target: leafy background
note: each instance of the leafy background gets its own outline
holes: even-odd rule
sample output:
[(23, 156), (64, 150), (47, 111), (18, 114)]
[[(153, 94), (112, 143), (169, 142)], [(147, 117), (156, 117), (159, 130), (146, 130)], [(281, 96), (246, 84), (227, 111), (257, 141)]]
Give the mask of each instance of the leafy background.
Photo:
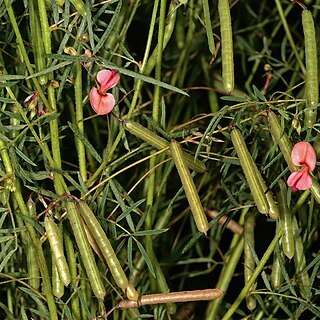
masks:
[[(304, 125), (305, 88), (304, 43), (300, 5), (287, 1), (231, 1), (236, 89), (229, 95), (223, 89), (221, 75), (220, 27), (217, 2), (209, 2), (209, 17), (204, 15), (203, 0), (180, 1), (46, 1), (42, 0), (16, 1), (0, 1), (1, 30), (0, 34), (1, 148), (1, 256), (0, 314), (3, 319), (47, 319), (51, 318), (88, 319), (105, 315), (124, 295), (116, 286), (105, 265), (97, 257), (97, 263), (107, 291), (104, 303), (94, 297), (66, 215), (63, 194), (68, 193), (87, 201), (109, 238), (121, 264), (139, 294), (223, 287), (223, 299), (207, 302), (145, 307), (139, 310), (141, 317), (160, 319), (222, 319), (231, 305), (235, 306), (233, 318), (269, 319), (316, 319), (320, 317), (318, 290), (319, 282), (319, 206), (309, 191), (293, 193), (287, 191), (287, 202), (297, 218), (299, 229), (295, 235), (296, 247), (295, 256), (302, 256), (303, 266), (285, 257), (275, 235), (277, 222), (257, 212), (249, 188), (230, 139), (230, 131), (234, 125), (239, 128), (252, 155), (270, 190), (276, 195), (279, 191), (278, 183), (289, 176), (289, 169), (271, 134), (266, 111), (273, 110), (278, 116), (282, 131), (287, 134), (291, 142), (310, 141), (319, 152), (318, 123), (308, 130)], [(118, 103), (113, 113), (122, 120), (130, 118), (168, 140), (175, 139), (187, 150), (206, 163), (207, 170), (204, 174), (193, 173), (195, 184), (211, 225), (206, 237), (196, 230), (179, 177), (170, 158), (162, 153), (154, 156), (154, 148), (126, 131), (115, 116), (95, 116), (89, 104), (88, 94), (95, 81), (97, 71), (105, 68), (117, 70), (121, 76), (120, 84), (112, 91)], [(43, 290), (43, 278), (36, 289), (30, 279), (30, 269), (38, 263), (36, 258), (28, 264), (28, 252), (33, 249), (30, 237), (42, 242), (41, 248), (52, 284), (56, 281), (51, 275), (52, 253), (46, 237), (43, 223), (46, 212), (40, 196), (54, 213), (56, 220), (71, 245), (66, 251), (76, 254), (74, 266), (77, 276), (61, 297), (54, 297), (55, 312)], [(256, 266), (266, 252), (270, 256), (259, 271), (255, 291), (256, 307), (249, 311), (244, 300), (239, 306), (233, 305), (244, 286), (243, 236), (233, 233), (217, 220), (224, 216), (243, 225), (246, 212), (255, 214), (255, 247), (250, 250), (256, 254)], [(276, 263), (272, 256), (279, 257), (281, 283), (276, 289), (270, 285), (271, 273)], [(110, 319), (132, 319), (138, 316), (136, 310), (123, 311), (114, 310)], [(316, 21), (319, 14), (319, 0), (306, 2)], [(35, 99), (27, 106), (24, 100), (35, 92), (39, 94), (37, 105)], [(25, 210), (32, 202), (36, 207), (35, 215)], [(90, 50), (92, 57), (85, 56), (85, 50)], [(207, 40), (214, 41), (214, 48)]]

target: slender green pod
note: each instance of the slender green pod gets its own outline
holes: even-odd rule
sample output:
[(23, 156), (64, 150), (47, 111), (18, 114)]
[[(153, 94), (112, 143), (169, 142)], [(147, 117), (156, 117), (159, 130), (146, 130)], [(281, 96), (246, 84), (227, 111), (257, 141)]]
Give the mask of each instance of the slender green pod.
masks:
[[(255, 212), (252, 210), (247, 212), (244, 222), (244, 277), (245, 285), (249, 281), (252, 275), (255, 268), (255, 264), (254, 259), (252, 252), (254, 248), (254, 239), (255, 217)], [(250, 295), (250, 291), (255, 291), (255, 285), (253, 285), (250, 290), (248, 295), (246, 297), (246, 304), (248, 309), (252, 311), (256, 308), (256, 298), (252, 295)]]
[(284, 158), (287, 163), (288, 166), (291, 171), (296, 171), (296, 167), (293, 163), (291, 158), (292, 146), (292, 145), (288, 137), (285, 132), (282, 132), (280, 124), (277, 116), (273, 111), (269, 110), (268, 112), (268, 116), (270, 127), (271, 133), (273, 137), (278, 145)]
[(55, 1), (58, 6), (63, 6), (65, 2), (65, 0), (55, 0)]
[(70, 0), (70, 1), (76, 9), (78, 13), (81, 13), (79, 14), (83, 17), (86, 17), (86, 4), (81, 0)]
[(282, 235), (281, 242), (283, 251), (286, 256), (291, 260), (294, 255), (295, 249), (294, 240), (294, 236), (292, 226), (292, 213), (287, 203), (287, 192), (286, 183), (282, 180), (280, 180), (279, 183), (280, 190), (277, 195), (278, 202), (280, 211), (280, 222), (282, 231)]
[(204, 19), (206, 30), (208, 44), (210, 52), (213, 55), (215, 55), (215, 46), (213, 34), (212, 29), (212, 25), (210, 16), (210, 12), (209, 1), (207, 0), (202, 0), (203, 7)]
[(50, 246), (52, 253), (54, 264), (56, 265), (60, 280), (62, 281), (65, 286), (68, 286), (71, 281), (71, 277), (69, 269), (66, 258), (65, 258), (62, 240), (62, 234), (59, 234), (58, 228), (54, 221), (53, 217), (48, 213), (45, 217), (44, 222), (46, 233)]
[(318, 182), (315, 178), (312, 177), (312, 184), (310, 188), (310, 190), (312, 194), (317, 202), (318, 203), (320, 204), (320, 186)]
[(310, 279), (308, 274), (306, 270), (306, 265), (305, 250), (301, 237), (299, 233), (299, 229), (297, 221), (295, 217), (293, 217), (292, 222), (293, 230), (295, 237), (295, 250), (294, 259), (296, 274), (296, 281), (300, 289), (301, 296), (305, 299), (309, 299), (308, 294), (310, 290)]
[(230, 9), (229, 0), (218, 0), (218, 9), (220, 22), (221, 42), (222, 73), (223, 85), (227, 93), (231, 93), (234, 87), (234, 72), (233, 49), (232, 30)]
[(208, 222), (204, 211), (195, 185), (189, 170), (181, 148), (178, 142), (172, 140), (170, 144), (170, 148), (174, 162), (178, 171), (180, 178), (186, 194), (187, 199), (189, 203), (192, 214), (198, 230), (206, 234), (208, 230)]
[(67, 215), (76, 240), (83, 263), (93, 292), (97, 298), (103, 300), (106, 294), (106, 290), (105, 289), (101, 278), (99, 272), (94, 256), (91, 250), (89, 242), (84, 231), (80, 215), (78, 209), (79, 209), (73, 201), (67, 201), (66, 207), (67, 211)]
[[(131, 120), (127, 119), (123, 123), (126, 130), (137, 137), (148, 143), (157, 149), (161, 150), (169, 147), (169, 142), (163, 138), (159, 136), (150, 130), (135, 122)], [(189, 168), (197, 172), (202, 173), (206, 171), (206, 167), (204, 163), (200, 160), (196, 159), (190, 154), (183, 152), (184, 158), (186, 161)], [(169, 148), (167, 154), (171, 155)]]
[(110, 271), (117, 285), (127, 293), (129, 299), (136, 300), (138, 296), (138, 294), (131, 285), (128, 291), (129, 282), (114, 251), (109, 240), (106, 235), (101, 225), (94, 214), (89, 206), (83, 201), (79, 201), (76, 205), (81, 215), (93, 236), (100, 249), (103, 256), (106, 261)]
[(185, 29), (184, 31), (185, 26), (184, 19), (178, 15), (175, 28), (174, 27), (175, 35), (175, 42), (179, 50), (181, 50), (184, 48), (186, 40)]
[[(27, 263), (29, 283), (33, 288), (38, 289), (40, 288), (40, 272), (37, 260), (36, 253), (30, 238), (28, 236), (27, 247)], [(32, 199), (30, 198), (29, 198), (26, 204), (30, 218), (35, 218), (36, 216), (36, 206)]]
[(83, 226), (87, 237), (91, 247), (93, 250), (97, 255), (100, 258), (101, 262), (102, 260), (105, 264), (106, 262), (97, 243), (95, 239), (85, 222), (83, 220)]
[(242, 135), (238, 129), (233, 129), (231, 133), (231, 139), (234, 146), (237, 154), (239, 158), (240, 164), (244, 172), (246, 178), (255, 203), (259, 212), (265, 214), (269, 213), (269, 205), (265, 194), (266, 190), (262, 186), (258, 177), (257, 177), (260, 173), (257, 168), (246, 146), (244, 139)]
[(60, 298), (64, 295), (64, 285), (60, 278), (57, 266), (56, 265), (54, 259), (52, 262), (52, 291), (55, 297)]
[[(269, 210), (268, 213), (270, 217), (271, 218), (276, 220), (279, 219), (279, 209), (273, 198), (271, 191), (267, 191), (265, 194), (269, 206)], [(259, 180), (260, 185), (261, 185), (263, 190), (268, 190), (268, 188), (263, 178), (259, 171), (256, 178)]]
[[(283, 276), (281, 271), (280, 260), (278, 254), (278, 253), (281, 254), (283, 253), (279, 250), (275, 250), (273, 256), (273, 261), (271, 274), (270, 279), (271, 283), (271, 287), (274, 289), (276, 289), (280, 288), (281, 285), (283, 280)], [(277, 224), (276, 230), (278, 231), (281, 226), (280, 220)]]
[(313, 127), (317, 120), (317, 108), (319, 101), (319, 92), (318, 69), (317, 44), (316, 39), (315, 28), (312, 13), (308, 10), (302, 10), (302, 22), (305, 41), (305, 51), (306, 73), (306, 105), (304, 122), (306, 127), (309, 128)]

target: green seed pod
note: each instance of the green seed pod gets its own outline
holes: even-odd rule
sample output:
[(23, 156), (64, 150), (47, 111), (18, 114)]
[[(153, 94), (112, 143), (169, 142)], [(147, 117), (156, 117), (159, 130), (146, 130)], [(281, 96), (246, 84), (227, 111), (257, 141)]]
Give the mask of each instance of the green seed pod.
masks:
[(67, 215), (76, 240), (83, 263), (93, 292), (97, 298), (103, 300), (106, 294), (106, 291), (100, 276), (98, 268), (96, 264), (94, 256), (92, 252), (82, 224), (81, 218), (79, 212), (79, 208), (73, 201), (68, 201), (66, 205), (67, 211)]
[[(245, 285), (249, 281), (255, 268), (255, 264), (254, 259), (252, 254), (252, 250), (254, 247), (254, 239), (255, 217), (255, 213), (251, 210), (246, 214), (244, 224), (244, 277)], [(249, 291), (249, 295), (246, 296), (246, 304), (248, 309), (252, 311), (256, 308), (256, 298), (252, 295), (250, 295), (250, 291), (256, 290), (254, 284)]]
[(64, 295), (64, 285), (61, 280), (59, 276), (58, 270), (54, 260), (52, 262), (52, 291), (55, 297), (60, 298)]
[(315, 178), (312, 177), (312, 184), (310, 188), (310, 190), (312, 194), (317, 202), (318, 203), (320, 204), (320, 186), (318, 182)]
[[(280, 262), (279, 257), (276, 250), (275, 252), (274, 250), (273, 262), (271, 274), (271, 287), (274, 289), (276, 289), (280, 288), (281, 285), (283, 280), (283, 276), (281, 270)], [(280, 227), (281, 229), (280, 222), (277, 222), (277, 225), (276, 230), (278, 231)], [(282, 254), (282, 253), (279, 249), (280, 254)]]
[(263, 189), (259, 179), (257, 178), (260, 173), (257, 168), (246, 146), (244, 139), (242, 135), (238, 129), (234, 129), (231, 133), (231, 139), (234, 146), (246, 178), (253, 197), (258, 210), (261, 213), (267, 214), (269, 211), (269, 205), (265, 193), (266, 189)]
[(287, 163), (288, 166), (291, 171), (296, 171), (296, 167), (293, 163), (291, 158), (292, 146), (292, 145), (286, 134), (287, 133), (282, 132), (278, 118), (274, 112), (270, 110), (269, 112), (268, 110), (268, 116), (271, 132), (272, 135), (279, 147), (284, 158)]
[(64, 5), (65, 1), (66, 0), (55, 0), (55, 1), (57, 5), (62, 7)]
[(223, 85), (227, 93), (231, 93), (234, 87), (234, 72), (233, 49), (232, 30), (230, 9), (229, 0), (218, 0), (218, 9), (220, 21), (221, 43), (222, 72)]
[(82, 17), (86, 17), (86, 4), (81, 0), (71, 0), (69, 1), (73, 4), (77, 11)]
[[(270, 217), (271, 218), (277, 220), (279, 217), (279, 211), (278, 207), (275, 202), (272, 195), (271, 191), (269, 191), (265, 193), (265, 195), (269, 206), (269, 210), (268, 213)], [(257, 173), (257, 178), (259, 181), (260, 185), (261, 185), (263, 190), (268, 190), (268, 188), (260, 173), (260, 171), (258, 175)]]
[[(159, 150), (161, 150), (169, 147), (169, 142), (148, 129), (133, 121), (128, 119), (123, 122), (125, 129), (129, 131), (132, 134), (153, 146), (154, 147)], [(193, 156), (185, 152), (183, 152), (186, 161), (189, 168), (197, 172), (202, 173), (206, 171), (206, 167), (204, 163), (197, 159), (195, 160)], [(167, 154), (171, 154), (168, 149)]]
[(209, 4), (208, 0), (202, 0), (204, 17), (205, 27), (206, 27), (207, 39), (210, 52), (213, 55), (215, 55), (215, 44), (212, 29), (212, 25), (210, 15), (210, 11)]
[(295, 237), (295, 250), (294, 259), (296, 274), (297, 279), (296, 280), (298, 285), (300, 289), (301, 294), (304, 299), (309, 299), (308, 294), (310, 290), (310, 281), (309, 276), (306, 270), (305, 271), (307, 263), (306, 265), (305, 251), (300, 234), (299, 233), (299, 229), (296, 218), (294, 216), (292, 220), (293, 224), (293, 230)]
[(313, 127), (317, 120), (317, 108), (319, 101), (319, 93), (318, 68), (317, 45), (314, 23), (312, 13), (308, 10), (302, 10), (302, 22), (305, 41), (305, 49), (306, 71), (306, 99), (305, 122), (305, 126), (309, 128)]
[(47, 236), (50, 246), (52, 253), (54, 263), (57, 268), (58, 273), (60, 279), (65, 286), (68, 286), (71, 281), (71, 277), (69, 269), (64, 253), (62, 239), (62, 234), (59, 234), (58, 228), (53, 219), (50, 215), (46, 215), (44, 220), (44, 224)]
[(294, 245), (294, 236), (292, 226), (292, 215), (291, 211), (288, 206), (287, 201), (287, 192), (286, 183), (282, 180), (280, 180), (279, 183), (280, 190), (277, 195), (280, 211), (280, 222), (282, 230), (283, 235), (281, 241), (284, 254), (291, 260), (294, 255), (295, 248)]
[(90, 207), (83, 201), (78, 201), (77, 206), (81, 215), (93, 236), (100, 249), (103, 256), (106, 261), (110, 271), (115, 281), (119, 287), (128, 293), (128, 298), (130, 299), (134, 298), (134, 300), (139, 296), (132, 286), (129, 287), (129, 282), (114, 251), (109, 240), (106, 235), (99, 222), (92, 211)]
[(186, 194), (187, 199), (189, 203), (192, 214), (198, 230), (206, 234), (208, 230), (208, 222), (201, 203), (199, 196), (191, 175), (187, 166), (186, 159), (185, 161), (184, 155), (180, 146), (174, 139), (170, 144), (170, 148), (174, 162), (178, 171), (180, 178)]

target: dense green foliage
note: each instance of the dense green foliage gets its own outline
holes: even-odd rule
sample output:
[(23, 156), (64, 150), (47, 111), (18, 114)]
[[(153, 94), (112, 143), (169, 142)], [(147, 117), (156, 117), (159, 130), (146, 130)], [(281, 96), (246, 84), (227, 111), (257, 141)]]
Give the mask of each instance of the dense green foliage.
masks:
[[(318, 99), (317, 33), (311, 20), (320, 17), (320, 0), (308, 1), (307, 8), (288, 0), (230, 1), (231, 29), (227, 2), (200, 0), (109, 0), (103, 1), (85, 0), (1, 0), (0, 5), (0, 174), (0, 319), (102, 319), (122, 299), (155, 293), (218, 288), (225, 294), (217, 300), (176, 304), (170, 303), (125, 310), (114, 309), (109, 319), (153, 318), (158, 319), (320, 319), (319, 296), (319, 211), (320, 191), (317, 167), (313, 172), (313, 183), (310, 190), (294, 192), (284, 184), (291, 171), (299, 170), (290, 161), (291, 146), (300, 141), (309, 141), (320, 154)], [(116, 70), (120, 75), (120, 83), (111, 91), (117, 103), (111, 115), (97, 116), (91, 108), (88, 94), (96, 82), (96, 73), (103, 69)], [(126, 119), (141, 125), (132, 129)], [(303, 25), (301, 15), (303, 11), (309, 15)], [(237, 139), (231, 139), (230, 132), (236, 128)]]

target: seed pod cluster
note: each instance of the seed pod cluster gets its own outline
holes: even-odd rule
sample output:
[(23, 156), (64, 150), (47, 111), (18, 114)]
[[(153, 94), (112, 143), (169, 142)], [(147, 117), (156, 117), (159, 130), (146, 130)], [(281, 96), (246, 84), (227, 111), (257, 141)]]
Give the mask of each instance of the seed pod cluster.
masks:
[(67, 211), (67, 216), (70, 222), (71, 227), (77, 244), (79, 249), (80, 254), (88, 277), (90, 282), (91, 287), (94, 294), (97, 298), (103, 300), (106, 294), (106, 290), (105, 289), (92, 251), (88, 240), (83, 227), (81, 217), (78, 209), (73, 201), (67, 201), (66, 207)]
[(130, 285), (128, 280), (113, 249), (110, 242), (96, 217), (89, 206), (83, 201), (79, 201), (76, 205), (78, 211), (85, 222), (88, 228), (92, 234), (102, 254), (117, 285), (127, 293), (129, 299), (133, 300), (137, 299), (138, 295), (134, 288)]
[[(169, 148), (169, 142), (156, 134), (150, 130), (137, 123), (133, 121), (128, 119), (123, 122), (125, 129), (129, 131), (132, 134), (139, 138), (148, 143), (157, 149), (160, 150), (168, 148), (167, 154), (171, 155)], [(206, 171), (206, 167), (204, 163), (197, 159), (195, 160), (193, 156), (183, 151), (184, 160), (185, 159), (189, 168), (197, 172), (202, 173)]]

